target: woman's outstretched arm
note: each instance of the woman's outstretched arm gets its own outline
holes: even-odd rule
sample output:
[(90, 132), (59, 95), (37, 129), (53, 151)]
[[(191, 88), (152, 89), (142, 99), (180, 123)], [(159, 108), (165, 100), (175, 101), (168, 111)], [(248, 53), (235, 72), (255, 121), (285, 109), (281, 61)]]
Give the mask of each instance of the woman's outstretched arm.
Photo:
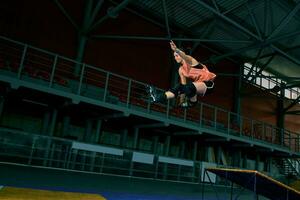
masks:
[(193, 66), (198, 65), (199, 62), (194, 58), (191, 56), (185, 54), (185, 52), (176, 47), (175, 43), (172, 41), (171, 40), (170, 45), (172, 50), (180, 55), (180, 58), (181, 56), (183, 60), (184, 59), (189, 65)]

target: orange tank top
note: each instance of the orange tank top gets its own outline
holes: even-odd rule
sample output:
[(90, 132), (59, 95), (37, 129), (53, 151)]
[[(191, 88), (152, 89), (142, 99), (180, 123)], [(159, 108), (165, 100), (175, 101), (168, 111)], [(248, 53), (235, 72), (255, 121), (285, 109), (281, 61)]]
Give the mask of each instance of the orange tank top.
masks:
[(185, 77), (190, 79), (194, 82), (200, 82), (212, 80), (216, 77), (216, 74), (213, 73), (209, 71), (205, 65), (204, 64), (202, 69), (200, 69), (192, 67), (186, 63), (184, 63), (180, 68), (179, 70)]

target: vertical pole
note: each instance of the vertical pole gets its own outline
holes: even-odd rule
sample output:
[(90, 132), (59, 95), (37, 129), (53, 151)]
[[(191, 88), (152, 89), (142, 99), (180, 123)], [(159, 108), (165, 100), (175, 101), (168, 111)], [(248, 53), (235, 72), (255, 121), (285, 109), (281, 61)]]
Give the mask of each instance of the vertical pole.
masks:
[(50, 135), (48, 136), (53, 136), (55, 128), (57, 117), (57, 113), (58, 113), (57, 109), (53, 109), (51, 121), (48, 134)]
[(185, 149), (185, 141), (181, 141), (180, 146), (180, 157), (183, 158), (184, 157)]
[(70, 116), (64, 116), (63, 121), (63, 126), (62, 135), (63, 137), (67, 135), (68, 135), (69, 128), (70, 122)]
[(105, 88), (104, 92), (103, 101), (105, 102), (106, 101), (107, 91), (108, 93), (108, 88), (110, 73), (109, 72), (105, 72), (107, 73), (106, 76)]
[(49, 87), (51, 88), (53, 84), (54, 76), (57, 63), (58, 55), (55, 55), (54, 60), (52, 67), (52, 69), (50, 79)]
[(193, 150), (193, 160), (194, 162), (192, 174), (192, 181), (194, 182), (196, 176), (195, 175), (196, 171), (196, 167), (195, 163), (197, 159), (198, 146), (198, 142), (196, 141), (194, 141)]
[[(85, 70), (85, 64), (82, 65), (82, 71), (81, 69), (81, 71), (79, 84), (77, 94), (80, 95), (81, 94), (81, 90), (84, 76)], [(81, 65), (77, 65), (80, 67)]]
[(257, 196), (256, 187), (257, 179), (256, 181), (257, 176), (256, 178), (256, 172), (254, 175), (254, 189), (253, 187), (254, 195), (254, 200), (257, 200)]
[(28, 46), (26, 45), (25, 44), (21, 59), (19, 68), (18, 73), (18, 79), (22, 78), (21, 77), (21, 75), (24, 65), (25, 57), (26, 55)]
[(84, 141), (86, 142), (90, 142), (91, 140), (92, 130), (93, 124), (92, 120), (88, 119), (87, 118), (85, 130)]
[(284, 106), (284, 94), (285, 90), (284, 88), (284, 84), (281, 84), (280, 96), (277, 99), (277, 127), (279, 127), (280, 131), (280, 144), (284, 145), (284, 123), (285, 119)]
[(84, 13), (84, 17), (82, 26), (79, 31), (78, 34), (78, 45), (76, 59), (77, 62), (75, 66), (75, 70), (74, 71), (75, 75), (79, 75), (80, 69), (80, 64), (83, 60), (84, 54), (85, 49), (88, 38), (87, 36), (89, 28), (90, 28), (90, 18), (92, 14), (93, 1), (91, 0), (87, 0), (86, 3)]
[(230, 189), (231, 193), (230, 196), (231, 196), (231, 200), (233, 199), (233, 182), (231, 182), (231, 191)]
[(122, 133), (121, 140), (121, 144), (119, 144), (123, 147), (126, 147), (126, 143), (128, 134), (128, 129), (124, 129)]
[(126, 106), (129, 107), (130, 102), (131, 88), (132, 83), (132, 79), (129, 79), (128, 88), (127, 95)]
[(96, 134), (95, 132), (96, 136), (95, 139), (95, 143), (101, 143), (100, 139), (101, 141), (101, 132), (102, 124), (102, 120), (98, 120), (96, 126)]
[(260, 156), (258, 153), (256, 156), (255, 169), (258, 170), (259, 170), (259, 168)]
[(42, 133), (44, 135), (48, 134), (47, 133), (48, 127), (49, 127), (50, 119), (50, 115), (51, 117), (50, 111), (46, 111), (44, 115), (42, 126), (41, 134)]
[(170, 147), (170, 143), (171, 137), (169, 136), (166, 137), (165, 150), (165, 156), (168, 156), (169, 154)]
[(0, 96), (0, 123), (1, 121), (1, 120), (4, 108), (4, 104), (5, 100), (4, 96)]
[(241, 108), (241, 100), (240, 93), (242, 85), (242, 81), (244, 74), (244, 64), (240, 65), (238, 70), (239, 75), (237, 79), (235, 79), (235, 85), (233, 103), (233, 111), (238, 114), (236, 119), (233, 119), (235, 123), (239, 124), (239, 120)]
[[(170, 136), (167, 136), (166, 139), (165, 146), (164, 144), (165, 148), (165, 153), (164, 151), (165, 156), (168, 156), (169, 152), (170, 142)], [(165, 180), (167, 178), (168, 170), (168, 164), (166, 163), (164, 163), (163, 172), (163, 179)]]
[(154, 136), (153, 147), (152, 151), (153, 149), (153, 154), (156, 154), (158, 145), (159, 137), (158, 136)]
[(137, 149), (138, 143), (139, 128), (134, 128), (134, 139), (133, 148), (136, 149)]

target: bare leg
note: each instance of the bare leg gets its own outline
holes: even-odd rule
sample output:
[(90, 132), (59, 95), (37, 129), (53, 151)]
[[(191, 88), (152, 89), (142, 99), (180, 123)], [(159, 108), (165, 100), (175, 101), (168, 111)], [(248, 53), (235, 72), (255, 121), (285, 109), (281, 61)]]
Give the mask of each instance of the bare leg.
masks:
[[(204, 96), (206, 92), (207, 88), (207, 87), (204, 82), (193, 82), (194, 86), (196, 87), (197, 93), (198, 94)], [(196, 96), (192, 97), (191, 99), (195, 97)]]
[(196, 87), (197, 93), (196, 95), (190, 98), (190, 102), (195, 103), (197, 102), (197, 94), (199, 94), (203, 96), (204, 96), (205, 93), (207, 89), (207, 85), (206, 87), (205, 83), (201, 82), (193, 82), (194, 86)]
[(175, 94), (169, 91), (166, 91), (165, 94), (167, 99), (170, 99), (175, 97)]

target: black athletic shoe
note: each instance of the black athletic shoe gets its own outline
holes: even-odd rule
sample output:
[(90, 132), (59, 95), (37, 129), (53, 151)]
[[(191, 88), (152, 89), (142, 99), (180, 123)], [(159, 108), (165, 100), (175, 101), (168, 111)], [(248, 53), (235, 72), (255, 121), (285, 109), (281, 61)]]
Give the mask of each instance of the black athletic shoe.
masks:
[(165, 103), (167, 100), (166, 95), (164, 93), (160, 94), (158, 94), (157, 89), (156, 91), (155, 87), (151, 86), (146, 86), (148, 87), (148, 91), (150, 99), (150, 102), (153, 103)]
[(180, 104), (180, 108), (181, 107), (185, 109), (187, 109), (193, 107), (197, 104), (197, 100), (196, 102), (189, 101), (191, 100), (186, 99), (183, 103)]
[(157, 102), (158, 95), (157, 94), (156, 89), (152, 86), (147, 86), (148, 94), (149, 92), (150, 102), (152, 103)]

